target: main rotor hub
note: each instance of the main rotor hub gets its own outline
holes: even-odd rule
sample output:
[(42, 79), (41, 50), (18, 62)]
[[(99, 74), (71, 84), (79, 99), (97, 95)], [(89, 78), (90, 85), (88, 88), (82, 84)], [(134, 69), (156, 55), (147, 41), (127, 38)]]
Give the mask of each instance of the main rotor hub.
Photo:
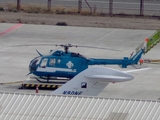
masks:
[(76, 45), (66, 44), (64, 45), (55, 45), (58, 46), (64, 47), (64, 50), (67, 55), (68, 53), (69, 46), (70, 47), (78, 47)]

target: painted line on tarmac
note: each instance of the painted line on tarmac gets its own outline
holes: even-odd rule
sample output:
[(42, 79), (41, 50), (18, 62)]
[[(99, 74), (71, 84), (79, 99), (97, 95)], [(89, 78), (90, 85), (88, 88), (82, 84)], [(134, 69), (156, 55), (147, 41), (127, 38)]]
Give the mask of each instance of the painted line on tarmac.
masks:
[(22, 24), (16, 24), (16, 25), (0, 33), (0, 37), (1, 36), (10, 32), (21, 27), (22, 26), (24, 25)]
[(25, 82), (23, 81), (16, 81), (12, 82), (0, 83), (0, 85), (11, 84), (15, 84)]

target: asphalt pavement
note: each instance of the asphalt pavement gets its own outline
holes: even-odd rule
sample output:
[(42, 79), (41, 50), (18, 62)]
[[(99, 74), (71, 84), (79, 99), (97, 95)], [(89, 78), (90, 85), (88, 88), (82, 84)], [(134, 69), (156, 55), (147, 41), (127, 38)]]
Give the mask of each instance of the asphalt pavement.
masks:
[[(121, 50), (122, 51), (103, 50), (97, 49), (83, 48), (71, 48), (70, 51), (78, 52), (82, 54), (87, 57), (106, 58), (118, 58), (129, 57), (133, 50), (148, 37), (152, 35), (156, 31), (152, 30), (147, 30), (125, 29), (99, 28), (85, 27), (56, 26), (48, 25), (12, 24), (2, 23), (0, 25), (0, 84), (0, 92), (29, 93), (35, 93), (35, 90), (31, 90), (25, 89), (22, 90), (18, 89), (23, 81), (28, 78), (26, 76), (29, 72), (28, 67), (29, 63), (34, 57), (39, 56), (35, 50), (36, 49), (43, 54), (48, 54), (51, 49), (53, 50), (62, 49), (61, 47), (51, 46), (16, 46), (14, 45), (37, 44), (52, 44), (50, 43), (59, 44), (67, 44), (86, 45), (99, 47), (103, 47)], [(143, 65), (137, 67), (148, 68), (152, 68), (148, 70), (131, 73), (134, 77), (134, 80), (128, 82), (122, 83), (109, 84), (105, 89), (99, 96), (107, 97), (112, 98), (128, 98), (145, 99), (149, 99), (156, 100), (160, 98), (160, 69), (159, 64), (148, 64), (144, 63)], [(160, 59), (159, 54), (160, 44), (157, 44), (153, 49), (143, 56), (143, 58), (148, 59)], [(116, 65), (108, 65), (105, 67), (109, 67), (123, 71), (135, 69), (135, 68), (131, 66), (125, 69), (123, 69)], [(50, 94), (51, 91), (47, 90), (40, 90), (39, 93), (42, 94)]]

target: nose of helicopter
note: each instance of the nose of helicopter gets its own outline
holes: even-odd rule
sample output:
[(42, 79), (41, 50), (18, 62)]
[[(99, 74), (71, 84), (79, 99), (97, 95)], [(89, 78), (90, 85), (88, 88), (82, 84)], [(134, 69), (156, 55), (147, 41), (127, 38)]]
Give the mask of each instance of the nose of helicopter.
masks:
[(29, 68), (30, 73), (32, 73), (36, 71), (37, 66), (33, 64), (31, 64), (30, 63)]
[(29, 69), (30, 73), (31, 73), (35, 72), (37, 67), (32, 65), (29, 65)]
[(40, 57), (37, 57), (35, 58), (31, 61), (29, 65), (29, 69), (30, 73), (31, 73), (35, 72), (38, 66), (39, 61)]

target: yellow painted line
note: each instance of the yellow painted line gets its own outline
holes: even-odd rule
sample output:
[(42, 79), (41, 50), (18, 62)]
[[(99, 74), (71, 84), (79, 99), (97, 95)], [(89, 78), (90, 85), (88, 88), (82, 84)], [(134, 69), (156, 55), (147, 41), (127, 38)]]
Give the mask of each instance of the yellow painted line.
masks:
[(44, 88), (49, 89), (47, 88), (51, 89), (49, 88), (54, 89), (61, 87), (62, 85), (57, 84), (22, 84), (21, 83), (22, 87), (26, 88), (24, 87), (28, 88), (32, 88), (37, 86), (38, 85), (39, 89), (40, 88), (46, 89)]
[(58, 88), (62, 86), (63, 85), (58, 85)]
[(23, 85), (26, 87), (27, 87), (31, 86), (28, 84)]
[(45, 87), (45, 85), (40, 86), (43, 87)]
[(45, 86), (48, 88), (51, 86), (49, 85)]
[(151, 60), (151, 62), (160, 62), (160, 60)]
[(0, 83), (1, 84), (12, 84), (21, 83), (25, 81), (16, 81), (12, 82)]

